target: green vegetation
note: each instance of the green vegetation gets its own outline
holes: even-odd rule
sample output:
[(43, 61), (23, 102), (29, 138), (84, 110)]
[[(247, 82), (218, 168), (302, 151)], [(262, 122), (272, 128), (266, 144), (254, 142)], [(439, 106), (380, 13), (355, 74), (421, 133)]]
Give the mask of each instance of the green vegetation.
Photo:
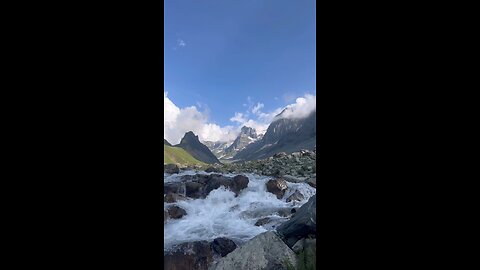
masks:
[(168, 164), (173, 163), (177, 163), (183, 165), (206, 165), (206, 164), (196, 159), (183, 149), (179, 147), (172, 147), (164, 144), (164, 163)]

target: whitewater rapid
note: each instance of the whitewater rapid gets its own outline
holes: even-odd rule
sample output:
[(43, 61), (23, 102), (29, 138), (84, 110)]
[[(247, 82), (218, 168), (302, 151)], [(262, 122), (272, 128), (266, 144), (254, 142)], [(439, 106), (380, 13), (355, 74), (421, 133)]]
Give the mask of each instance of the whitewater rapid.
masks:
[[(180, 219), (169, 219), (164, 226), (164, 249), (168, 250), (174, 245), (186, 242), (205, 240), (212, 241), (218, 237), (225, 237), (231, 239), (239, 245), (261, 233), (274, 228), (288, 219), (278, 214), (279, 210), (293, 207), (297, 208), (306, 203), (311, 196), (315, 195), (316, 189), (304, 183), (293, 183), (287, 182), (288, 189), (282, 199), (278, 199), (275, 195), (266, 191), (266, 182), (273, 177), (269, 177), (246, 173), (249, 180), (248, 187), (241, 191), (238, 197), (232, 192), (222, 187), (213, 191), (204, 199), (191, 199), (170, 203), (164, 203), (164, 210), (172, 205), (176, 205), (186, 210), (187, 214)], [(205, 174), (211, 174), (198, 171), (185, 171), (179, 174), (168, 175), (164, 173), (164, 183), (180, 181), (180, 177), (184, 175)], [(292, 202), (288, 203), (285, 201), (297, 189), (305, 196), (301, 202)], [(273, 222), (263, 227), (254, 225), (258, 219), (268, 216)], [(232, 177), (239, 174), (223, 174), (227, 176)]]

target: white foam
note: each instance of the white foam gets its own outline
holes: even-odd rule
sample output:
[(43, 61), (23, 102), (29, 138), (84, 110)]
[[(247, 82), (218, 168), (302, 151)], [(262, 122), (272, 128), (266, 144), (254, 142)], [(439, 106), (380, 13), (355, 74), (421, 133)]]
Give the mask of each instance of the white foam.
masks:
[[(211, 241), (218, 237), (226, 237), (240, 244), (269, 229), (274, 229), (268, 226), (264, 227), (254, 225), (257, 220), (262, 217), (278, 217), (276, 211), (279, 209), (293, 206), (298, 207), (307, 202), (309, 198), (315, 194), (316, 190), (308, 185), (303, 183), (287, 183), (289, 190), (281, 200), (277, 199), (275, 195), (266, 191), (266, 183), (271, 177), (260, 176), (251, 174), (245, 174), (249, 179), (249, 183), (247, 188), (241, 191), (238, 197), (235, 197), (234, 193), (223, 187), (212, 191), (205, 199), (190, 199), (173, 203), (164, 203), (164, 209), (171, 205), (177, 205), (186, 210), (187, 214), (180, 219), (171, 219), (165, 224), (164, 231), (164, 248), (169, 250), (173, 245), (185, 242), (204, 240)], [(297, 188), (306, 198), (300, 202), (295, 202), (286, 203), (285, 199), (296, 190)], [(200, 174), (210, 174), (205, 172), (188, 171), (178, 174), (166, 177), (164, 181), (169, 182), (179, 181), (182, 175), (202, 173)], [(234, 176), (237, 174), (225, 174), (225, 176)]]

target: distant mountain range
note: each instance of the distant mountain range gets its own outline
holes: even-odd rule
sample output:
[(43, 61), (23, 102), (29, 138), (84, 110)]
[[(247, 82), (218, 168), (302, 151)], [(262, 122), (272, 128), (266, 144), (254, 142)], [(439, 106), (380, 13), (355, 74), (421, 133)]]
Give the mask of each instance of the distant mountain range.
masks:
[[(180, 148), (186, 152), (181, 152), (182, 156), (192, 162), (196, 161), (211, 164), (216, 163), (220, 163), (219, 159), (227, 162), (247, 160), (263, 159), (272, 156), (277, 153), (282, 152), (290, 153), (304, 149), (313, 149), (316, 145), (316, 111), (314, 111), (304, 118), (288, 118), (282, 117), (285, 110), (274, 118), (276, 119), (269, 126), (266, 132), (263, 136), (257, 134), (254, 128), (244, 126), (237, 137), (232, 143), (226, 142), (212, 142), (210, 141), (200, 142), (197, 136), (191, 131), (186, 133), (179, 144), (172, 146), (168, 141), (164, 139), (164, 145), (173, 148)], [(185, 157), (185, 153), (192, 157)], [(173, 150), (168, 148), (167, 150)]]
[(235, 160), (246, 160), (263, 159), (272, 156), (276, 153), (283, 152), (290, 153), (304, 149), (313, 149), (316, 144), (316, 111), (314, 111), (305, 118), (281, 118), (284, 111), (276, 116), (276, 120), (271, 123), (262, 139), (248, 145), (241, 151), (236, 154), (233, 158)]
[(217, 142), (207, 141), (203, 141), (203, 144), (207, 146), (215, 156), (219, 159), (223, 158), (225, 149), (228, 148), (231, 143), (232, 142)]

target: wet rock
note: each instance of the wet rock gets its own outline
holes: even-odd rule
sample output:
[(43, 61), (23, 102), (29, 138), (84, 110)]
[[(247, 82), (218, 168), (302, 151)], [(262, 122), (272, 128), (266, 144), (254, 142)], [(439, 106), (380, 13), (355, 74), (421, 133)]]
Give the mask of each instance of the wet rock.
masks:
[(267, 191), (276, 195), (278, 199), (281, 199), (285, 193), (286, 189), (288, 188), (286, 183), (285, 180), (284, 180), (280, 178), (276, 178), (278, 179), (270, 180), (266, 183), (266, 185)]
[(284, 223), (277, 228), (278, 233), (284, 239), (286, 244), (291, 248), (300, 238), (305, 238), (310, 235), (316, 235), (316, 195), (314, 195), (302, 206), (290, 220)]
[(212, 190), (220, 188), (221, 186), (228, 187), (226, 188), (230, 187), (231, 183), (229, 178), (219, 175), (220, 176), (214, 175), (212, 175), (212, 176), (207, 183), (205, 187), (205, 196), (209, 194)]
[(184, 195), (185, 193), (185, 185), (186, 184), (177, 182), (174, 182), (170, 183), (165, 183), (164, 186), (164, 194), (173, 193)]
[(243, 245), (219, 260), (217, 264), (212, 265), (211, 269), (216, 270), (250, 269), (267, 270), (289, 270), (289, 264), (293, 266), (297, 264), (297, 259), (295, 253), (287, 246), (280, 239), (272, 230), (271, 231), (258, 235)]
[(204, 198), (204, 186), (206, 185), (198, 182), (186, 182), (185, 184), (186, 196), (190, 198), (196, 198), (194, 199), (200, 198)]
[(270, 218), (266, 217), (264, 218), (262, 218), (258, 220), (255, 224), (255, 226), (262, 226), (266, 224), (270, 221)]
[(291, 208), (282, 208), (284, 209), (280, 209), (276, 212), (280, 215), (279, 216), (283, 217), (287, 217), (291, 216), (292, 213), (291, 210), (292, 212)]
[(300, 183), (305, 182), (305, 178), (295, 177), (291, 175), (285, 175), (281, 178), (288, 182), (295, 183)]
[(223, 257), (235, 250), (237, 247), (237, 245), (231, 240), (227, 238), (216, 238), (211, 244), (212, 249)]
[(298, 201), (302, 201), (304, 198), (303, 194), (297, 190), (285, 200), (287, 201), (285, 202)]
[(241, 190), (247, 188), (249, 181), (248, 177), (247, 177), (243, 175), (238, 175), (234, 177), (232, 181), (232, 185), (230, 187), (231, 190), (238, 196)]
[(312, 187), (316, 188), (316, 177), (312, 177), (312, 178), (307, 179), (306, 183)]
[(189, 270), (193, 269), (197, 270), (207, 270), (213, 261), (213, 254), (210, 245), (207, 241), (197, 241), (195, 242), (184, 243), (177, 246), (171, 251), (164, 254), (164, 269), (175, 270)]
[(168, 213), (170, 217), (170, 218), (174, 219), (178, 219), (183, 217), (183, 216), (187, 214), (185, 210), (177, 206), (173, 206), (168, 209)]
[(178, 174), (180, 171), (180, 169), (178, 165), (174, 164), (167, 164), (165, 165), (164, 166), (164, 173), (173, 174)]
[(184, 197), (176, 193), (169, 192), (164, 198), (164, 202), (171, 203), (177, 202), (177, 201), (185, 199)]

